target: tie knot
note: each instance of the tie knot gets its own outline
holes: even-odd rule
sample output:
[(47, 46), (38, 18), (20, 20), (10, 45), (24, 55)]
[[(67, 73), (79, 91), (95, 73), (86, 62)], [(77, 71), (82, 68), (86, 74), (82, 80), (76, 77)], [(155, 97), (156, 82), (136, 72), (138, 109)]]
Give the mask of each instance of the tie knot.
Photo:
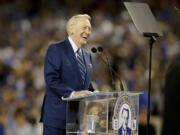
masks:
[(82, 56), (82, 54), (81, 49), (78, 49), (77, 52), (78, 55), (81, 56)]

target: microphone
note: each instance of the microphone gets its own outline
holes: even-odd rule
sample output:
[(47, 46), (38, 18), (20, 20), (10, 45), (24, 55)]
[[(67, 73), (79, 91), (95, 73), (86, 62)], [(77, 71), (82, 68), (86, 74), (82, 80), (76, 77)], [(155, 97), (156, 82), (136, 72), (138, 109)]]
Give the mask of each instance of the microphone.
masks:
[(97, 49), (93, 47), (92, 49), (91, 47), (91, 51), (94, 53), (98, 52), (97, 51)]
[(103, 52), (103, 48), (99, 46), (97, 49), (99, 52)]
[(124, 88), (121, 80), (119, 74), (115, 71), (113, 69), (110, 65), (110, 63), (107, 55), (105, 55), (106, 57), (106, 62), (103, 57), (98, 53), (97, 52), (97, 51), (101, 53), (103, 52), (103, 48), (99, 46), (98, 48), (97, 46), (97, 49), (93, 47), (92, 49), (91, 47), (91, 51), (94, 53), (97, 53), (100, 58), (101, 58), (101, 59), (108, 67), (109, 71), (111, 75), (112, 83), (112, 88), (115, 89), (115, 83), (113, 78), (113, 74), (111, 73), (114, 73), (118, 78), (120, 82), (120, 88), (123, 92), (124, 90)]

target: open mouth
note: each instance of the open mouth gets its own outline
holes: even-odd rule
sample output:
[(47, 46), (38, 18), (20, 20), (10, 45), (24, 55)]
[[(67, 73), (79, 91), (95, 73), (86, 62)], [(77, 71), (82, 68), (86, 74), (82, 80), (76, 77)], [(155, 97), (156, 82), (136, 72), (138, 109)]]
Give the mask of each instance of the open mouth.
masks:
[(83, 37), (83, 38), (87, 40), (87, 37)]

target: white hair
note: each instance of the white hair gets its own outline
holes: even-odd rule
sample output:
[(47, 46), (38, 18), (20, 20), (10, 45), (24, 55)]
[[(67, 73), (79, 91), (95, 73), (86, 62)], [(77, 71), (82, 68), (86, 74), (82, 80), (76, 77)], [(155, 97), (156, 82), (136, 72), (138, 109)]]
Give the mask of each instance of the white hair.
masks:
[(79, 15), (75, 15), (70, 18), (67, 23), (66, 28), (68, 35), (70, 35), (71, 30), (71, 26), (72, 26), (77, 23), (77, 20), (81, 18), (84, 18), (89, 20), (90, 22), (91, 18), (89, 15), (85, 14), (77, 14)]

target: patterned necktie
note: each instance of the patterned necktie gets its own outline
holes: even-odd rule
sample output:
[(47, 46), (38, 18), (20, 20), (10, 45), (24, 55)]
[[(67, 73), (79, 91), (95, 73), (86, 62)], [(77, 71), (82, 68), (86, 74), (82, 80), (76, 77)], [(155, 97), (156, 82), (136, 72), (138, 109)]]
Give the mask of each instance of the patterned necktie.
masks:
[(76, 56), (78, 64), (80, 71), (83, 82), (83, 85), (85, 81), (86, 69), (83, 57), (80, 49), (78, 49), (76, 53), (78, 54), (76, 55), (77, 57)]

